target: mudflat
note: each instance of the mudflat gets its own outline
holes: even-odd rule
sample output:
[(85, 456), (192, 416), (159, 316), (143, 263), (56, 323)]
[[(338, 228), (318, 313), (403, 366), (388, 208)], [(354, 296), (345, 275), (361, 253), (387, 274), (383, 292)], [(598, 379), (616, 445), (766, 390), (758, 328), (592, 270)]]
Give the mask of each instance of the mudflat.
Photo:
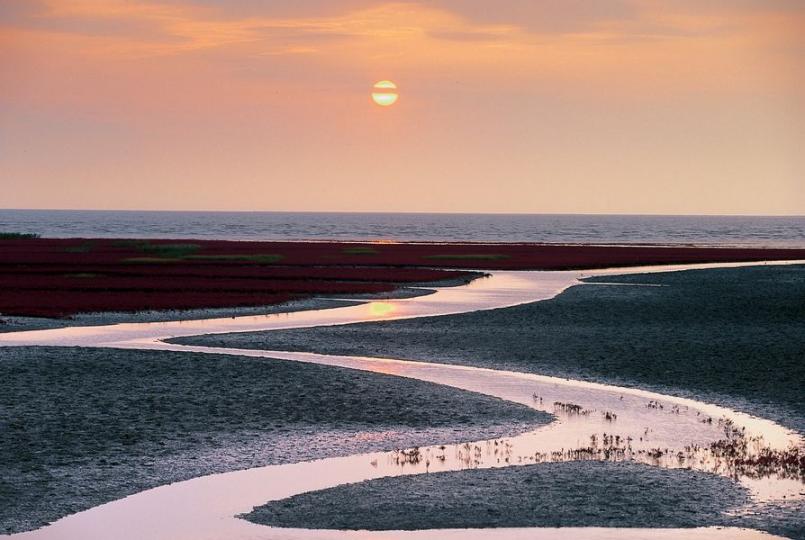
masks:
[(300, 350), (333, 354), (380, 356), (479, 366), (568, 377), (650, 389), (717, 403), (775, 420), (798, 431), (805, 431), (805, 403), (801, 397), (805, 379), (805, 266), (761, 266), (744, 268), (699, 270), (590, 278), (587, 285), (573, 286), (554, 299), (510, 308), (439, 317), (305, 329), (180, 338), (180, 343), (273, 350)]
[(0, 461), (4, 464), (0, 482), (0, 533), (12, 533), (36, 528), (63, 516), (155, 486), (212, 473), (368, 451), (409, 447), (441, 440), (445, 443), (515, 434), (549, 421), (550, 416), (516, 404), (432, 384), (395, 377), (290, 362), (217, 355), (106, 349), (25, 347), (4, 349), (0, 360)]

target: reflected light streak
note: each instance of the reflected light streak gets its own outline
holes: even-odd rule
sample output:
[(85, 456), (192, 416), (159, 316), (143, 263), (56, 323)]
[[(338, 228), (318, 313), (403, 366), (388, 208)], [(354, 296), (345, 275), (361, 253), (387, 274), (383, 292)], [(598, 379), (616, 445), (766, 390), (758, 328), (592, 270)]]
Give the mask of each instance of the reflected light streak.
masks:
[(368, 304), (368, 308), (369, 314), (373, 317), (383, 317), (392, 314), (396, 309), (395, 305), (391, 303), (385, 302), (372, 302)]

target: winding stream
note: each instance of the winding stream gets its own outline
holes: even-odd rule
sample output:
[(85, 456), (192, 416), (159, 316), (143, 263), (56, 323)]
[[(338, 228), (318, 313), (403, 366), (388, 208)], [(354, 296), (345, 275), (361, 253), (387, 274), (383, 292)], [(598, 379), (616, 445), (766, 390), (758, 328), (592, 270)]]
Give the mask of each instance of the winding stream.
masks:
[[(512, 306), (552, 298), (584, 276), (606, 275), (729, 266), (721, 264), (638, 268), (580, 272), (499, 272), (461, 287), (438, 288), (430, 295), (398, 300), (376, 301), (325, 310), (218, 319), (65, 328), (0, 334), (0, 346), (53, 345), (165, 350), (273, 358), (343, 367), (422, 380), (497, 397), (554, 414), (557, 420), (533, 431), (510, 438), (387, 452), (377, 452), (291, 464), (269, 466), (207, 476), (147, 490), (61, 519), (40, 530), (9, 536), (22, 539), (280, 539), (419, 539), (435, 534), (431, 531), (329, 531), (264, 527), (236, 518), (256, 506), (306, 492), (382, 477), (545, 462), (588, 459), (631, 460), (667, 468), (690, 468), (733, 478), (748, 488), (756, 505), (803, 498), (802, 479), (779, 470), (740, 467), (710, 446), (715, 442), (730, 451), (738, 446), (748, 460), (765, 452), (783, 452), (804, 442), (799, 435), (771, 421), (710, 404), (637, 389), (492, 369), (378, 358), (176, 345), (163, 341), (170, 338), (203, 334), (296, 328), (441, 315)], [(527, 528), (438, 531), (439, 538), (648, 538), (771, 538), (765, 533), (741, 529), (719, 528), (679, 529)]]

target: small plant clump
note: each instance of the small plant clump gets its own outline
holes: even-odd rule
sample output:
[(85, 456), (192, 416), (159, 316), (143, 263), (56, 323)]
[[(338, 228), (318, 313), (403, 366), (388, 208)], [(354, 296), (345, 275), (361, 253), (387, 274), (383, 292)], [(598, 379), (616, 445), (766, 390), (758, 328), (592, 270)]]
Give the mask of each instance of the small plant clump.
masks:
[(581, 406), (577, 404), (555, 401), (553, 404), (555, 410), (558, 410), (570, 415), (578, 415), (585, 416), (589, 415), (592, 411), (585, 409)]
[(0, 232), (0, 239), (4, 240), (23, 239), (33, 239), (40, 238), (40, 235), (36, 233), (7, 232), (6, 232)]
[(394, 460), (397, 465), (403, 465), (408, 464), (415, 465), (419, 463), (422, 459), (422, 454), (418, 446), (410, 449), (404, 450), (398, 450), (394, 452), (395, 457)]
[(617, 420), (617, 414), (613, 412), (607, 411), (606, 411), (602, 413), (602, 414), (605, 420), (609, 422), (613, 422)]

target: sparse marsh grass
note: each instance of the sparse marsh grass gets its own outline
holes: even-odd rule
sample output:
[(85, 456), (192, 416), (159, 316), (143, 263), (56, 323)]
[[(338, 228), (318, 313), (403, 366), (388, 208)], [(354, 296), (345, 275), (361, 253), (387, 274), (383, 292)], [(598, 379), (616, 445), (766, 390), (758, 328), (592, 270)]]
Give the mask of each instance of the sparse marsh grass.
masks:
[(191, 243), (152, 244), (144, 242), (137, 248), (138, 250), (151, 255), (169, 258), (182, 258), (190, 256), (200, 250), (200, 245)]
[(156, 263), (186, 261), (213, 262), (238, 262), (258, 264), (272, 264), (283, 260), (283, 255), (272, 253), (205, 255), (197, 253), (200, 248), (199, 244), (150, 244), (140, 242), (137, 249), (149, 255), (141, 257), (128, 257), (122, 260), (126, 262), (145, 263)]
[(123, 258), (123, 262), (138, 262), (142, 263), (165, 262), (173, 262), (182, 260), (189, 257), (198, 252), (201, 248), (200, 244), (190, 243), (153, 243), (147, 240), (122, 240), (112, 243), (116, 247), (129, 250), (132, 249), (143, 253), (143, 256)]
[(229, 261), (236, 262), (247, 262), (259, 264), (272, 264), (280, 261), (285, 257), (280, 254), (236, 254), (206, 255), (200, 254), (198, 255), (189, 255), (184, 258), (191, 260), (206, 261), (216, 261), (225, 262)]

